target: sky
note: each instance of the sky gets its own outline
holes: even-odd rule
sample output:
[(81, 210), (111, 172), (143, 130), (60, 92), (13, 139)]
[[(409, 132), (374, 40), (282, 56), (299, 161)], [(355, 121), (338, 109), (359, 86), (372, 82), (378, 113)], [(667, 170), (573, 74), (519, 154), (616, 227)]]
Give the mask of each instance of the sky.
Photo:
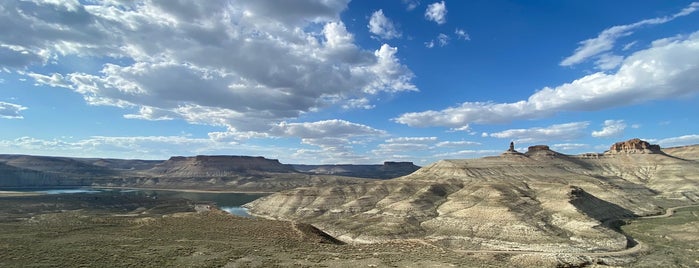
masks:
[(386, 161), (410, 161), (423, 166), (442, 159), (474, 158), (503, 153), (513, 141), (517, 150), (524, 152), (528, 146), (544, 144), (563, 154), (603, 152), (613, 143), (637, 137), (665, 147), (699, 144), (699, 2), (656, 0), (515, 1), (499, 0), (450, 1), (400, 0), (287, 0), (178, 1), (166, 0), (9, 0), (0, 5), (0, 153), (138, 159), (165, 159), (177, 155), (242, 155), (261, 156), (295, 164), (374, 164)]

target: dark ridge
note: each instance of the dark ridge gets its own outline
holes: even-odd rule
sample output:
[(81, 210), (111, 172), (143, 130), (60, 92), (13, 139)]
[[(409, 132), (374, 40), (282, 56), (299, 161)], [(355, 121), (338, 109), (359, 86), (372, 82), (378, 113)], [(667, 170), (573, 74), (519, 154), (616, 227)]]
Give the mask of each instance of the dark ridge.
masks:
[(303, 165), (299, 164), (293, 165), (294, 169), (300, 172), (311, 174), (326, 175), (333, 175), (353, 177), (377, 179), (389, 179), (404, 176), (412, 173), (420, 168), (411, 162), (396, 162), (388, 161), (383, 163), (383, 165), (357, 165), (349, 164), (327, 165)]

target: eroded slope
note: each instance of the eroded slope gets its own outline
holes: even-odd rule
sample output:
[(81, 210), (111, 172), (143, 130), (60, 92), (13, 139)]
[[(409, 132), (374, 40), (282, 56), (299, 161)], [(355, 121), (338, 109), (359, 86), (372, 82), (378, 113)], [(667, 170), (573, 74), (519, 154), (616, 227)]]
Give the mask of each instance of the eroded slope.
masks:
[(457, 248), (478, 249), (527, 250), (552, 252), (609, 251), (627, 248), (627, 237), (606, 227), (605, 223), (615, 219), (657, 213), (662, 210), (659, 201), (674, 197), (677, 202), (691, 202), (697, 196), (699, 181), (696, 162), (680, 159), (663, 154), (648, 153), (638, 154), (600, 155), (583, 157), (562, 155), (544, 148), (526, 154), (506, 153), (499, 157), (468, 160), (443, 160), (423, 168), (410, 175), (387, 181), (381, 181), (360, 185), (294, 189), (265, 197), (248, 205), (252, 213), (267, 217), (307, 221), (346, 241), (369, 242), (408, 238), (418, 238)]

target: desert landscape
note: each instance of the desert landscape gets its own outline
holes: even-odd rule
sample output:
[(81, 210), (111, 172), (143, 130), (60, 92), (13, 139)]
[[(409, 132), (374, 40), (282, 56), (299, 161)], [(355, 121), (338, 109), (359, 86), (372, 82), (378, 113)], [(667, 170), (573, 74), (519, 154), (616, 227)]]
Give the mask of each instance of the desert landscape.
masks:
[(128, 0), (8, 0), (0, 8), (0, 267), (699, 267), (699, 33), (699, 0), (612, 1), (304, 0)]
[[(224, 156), (174, 157), (166, 161), (83, 159), (6, 155), (1, 156), (2, 176), (0, 252), (1, 266), (91, 266), (108, 263), (119, 266), (254, 267), (282, 266), (411, 267), (440, 266), (475, 267), (501, 267), (505, 265), (539, 267), (625, 266), (632, 267), (691, 267), (699, 263), (695, 256), (698, 250), (699, 184), (698, 145), (663, 149), (638, 139), (613, 144), (605, 153), (574, 155), (557, 153), (544, 145), (530, 146), (527, 152), (520, 153), (512, 146), (500, 155), (476, 159), (442, 160), (416, 170), (412, 164), (302, 166), (303, 170), (260, 157)], [(104, 192), (50, 195), (29, 191), (15, 191), (24, 187), (91, 187), (95, 189), (122, 189), (131, 188), (223, 193), (242, 192), (266, 193), (244, 205), (253, 218), (232, 215), (218, 208), (214, 202), (163, 195), (111, 195)], [(362, 177), (368, 170), (405, 174), (391, 179), (379, 177), (381, 173)], [(342, 175), (330, 174), (332, 170), (341, 171)]]

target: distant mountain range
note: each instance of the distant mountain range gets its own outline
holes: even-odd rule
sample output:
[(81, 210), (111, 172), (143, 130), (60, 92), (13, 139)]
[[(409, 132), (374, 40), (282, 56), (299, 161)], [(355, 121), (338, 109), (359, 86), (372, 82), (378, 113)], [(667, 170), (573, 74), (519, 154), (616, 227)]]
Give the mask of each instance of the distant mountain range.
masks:
[(310, 186), (328, 183), (345, 184), (362, 183), (367, 179), (388, 179), (409, 174), (420, 168), (409, 162), (387, 162), (382, 165), (294, 165), (282, 164), (278, 160), (247, 156), (214, 156), (172, 157), (168, 160), (140, 160), (56, 157), (23, 155), (0, 155), (0, 187), (67, 187), (90, 186), (121, 187), (138, 187), (246, 191), (276, 191), (303, 186)]

